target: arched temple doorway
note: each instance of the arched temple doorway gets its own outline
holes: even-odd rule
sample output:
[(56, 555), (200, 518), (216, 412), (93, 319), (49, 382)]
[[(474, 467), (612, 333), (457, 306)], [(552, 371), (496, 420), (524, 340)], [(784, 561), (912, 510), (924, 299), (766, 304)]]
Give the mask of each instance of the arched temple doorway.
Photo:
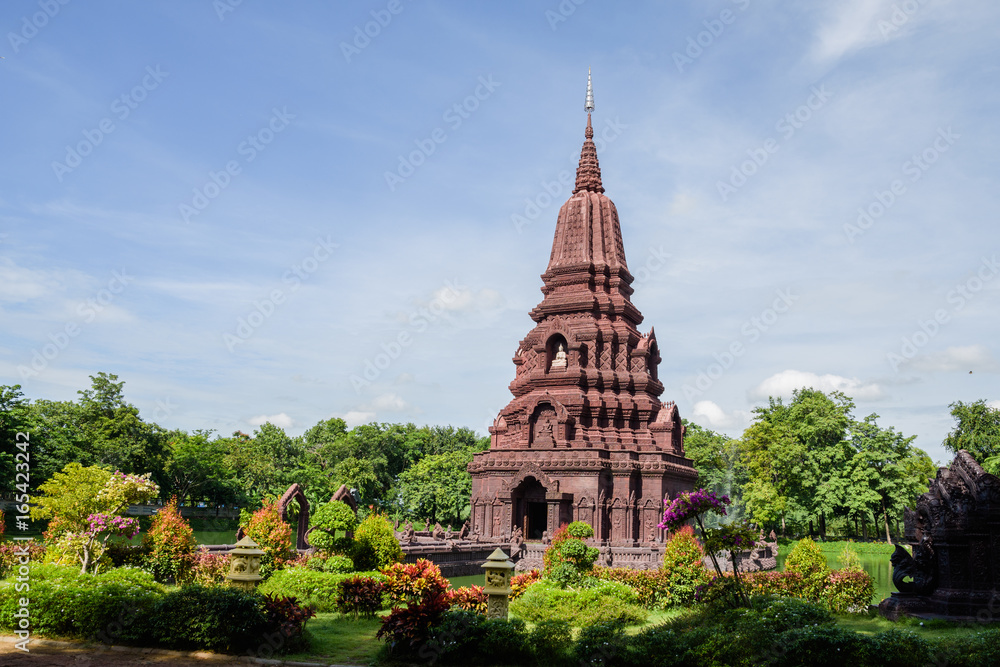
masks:
[(514, 527), (521, 528), (525, 540), (540, 540), (548, 527), (548, 512), (546, 500), (546, 489), (536, 478), (528, 476), (519, 485), (512, 490), (511, 498), (513, 507), (513, 513)]

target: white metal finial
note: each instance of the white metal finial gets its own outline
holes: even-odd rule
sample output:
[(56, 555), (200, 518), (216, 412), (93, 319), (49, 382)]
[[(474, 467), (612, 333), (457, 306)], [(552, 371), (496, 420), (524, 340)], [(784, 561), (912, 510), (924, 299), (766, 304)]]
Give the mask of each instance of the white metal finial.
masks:
[(585, 111), (588, 113), (594, 112), (595, 108), (592, 88), (591, 71), (588, 67), (588, 78), (586, 99), (585, 106)]

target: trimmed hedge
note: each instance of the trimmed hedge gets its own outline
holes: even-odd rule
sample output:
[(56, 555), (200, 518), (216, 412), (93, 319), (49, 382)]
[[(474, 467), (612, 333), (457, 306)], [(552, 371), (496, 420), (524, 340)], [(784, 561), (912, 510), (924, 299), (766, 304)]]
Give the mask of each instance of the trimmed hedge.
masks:
[(294, 645), (281, 631), (301, 626), (311, 613), (285, 601), (274, 603), (258, 593), (223, 587), (189, 586), (167, 592), (149, 573), (131, 568), (114, 570), (98, 575), (80, 575), (77, 568), (49, 564), (33, 567), (27, 590), (12, 578), (0, 582), (0, 629), (10, 632), (16, 629), (14, 616), (22, 597), (30, 598), (31, 630), (41, 635), (78, 637), (108, 643), (238, 652), (254, 648), (267, 648), (271, 652)]

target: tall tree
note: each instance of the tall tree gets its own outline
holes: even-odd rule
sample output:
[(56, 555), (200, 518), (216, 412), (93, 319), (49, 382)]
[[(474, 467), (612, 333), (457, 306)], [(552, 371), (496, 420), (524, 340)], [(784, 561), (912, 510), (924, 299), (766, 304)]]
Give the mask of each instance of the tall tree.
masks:
[(409, 516), (456, 526), (470, 517), (469, 499), (471, 494), (472, 480), (466, 468), (473, 458), (473, 450), (465, 449), (426, 456), (411, 467), (401, 473), (399, 477), (399, 496), (404, 510)]
[[(17, 482), (22, 480), (16, 480), (17, 462), (28, 463), (23, 469), (33, 470), (31, 457), (34, 433), (34, 417), (29, 401), (24, 398), (20, 385), (7, 386), (0, 384), (0, 494), (5, 495), (14, 492)], [(18, 442), (27, 443), (27, 452), (23, 451), (16, 446)], [(23, 453), (18, 461), (17, 453)], [(18, 434), (24, 434), (19, 439)]]
[(1000, 456), (1000, 409), (990, 407), (984, 398), (971, 403), (956, 402), (951, 404), (951, 415), (956, 421), (955, 426), (942, 443), (945, 448), (956, 454), (963, 449), (967, 451), (981, 464), (991, 457)]
[(874, 517), (876, 524), (882, 522), (887, 541), (891, 543), (890, 525), (901, 516), (905, 507), (913, 504), (916, 497), (927, 490), (929, 478), (934, 474), (934, 467), (928, 455), (911, 444), (916, 436), (905, 436), (892, 428), (884, 429), (877, 425), (878, 415), (872, 414), (860, 422), (852, 423), (850, 433), (854, 454), (850, 463), (850, 490), (846, 503), (852, 512)]

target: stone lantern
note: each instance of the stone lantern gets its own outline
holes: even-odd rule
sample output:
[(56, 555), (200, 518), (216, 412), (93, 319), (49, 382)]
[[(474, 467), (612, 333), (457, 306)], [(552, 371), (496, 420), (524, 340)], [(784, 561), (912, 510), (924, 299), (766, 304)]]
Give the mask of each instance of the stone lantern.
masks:
[(511, 592), (510, 581), (515, 564), (509, 560), (506, 553), (498, 547), (481, 567), (485, 569), (485, 582), (484, 591), (488, 597), (486, 618), (500, 618), (506, 620), (508, 616), (508, 606), (509, 596)]
[(263, 577), (260, 575), (261, 557), (265, 553), (249, 536), (245, 536), (229, 551), (230, 559), (230, 570), (226, 577), (232, 586), (250, 591), (254, 589)]

